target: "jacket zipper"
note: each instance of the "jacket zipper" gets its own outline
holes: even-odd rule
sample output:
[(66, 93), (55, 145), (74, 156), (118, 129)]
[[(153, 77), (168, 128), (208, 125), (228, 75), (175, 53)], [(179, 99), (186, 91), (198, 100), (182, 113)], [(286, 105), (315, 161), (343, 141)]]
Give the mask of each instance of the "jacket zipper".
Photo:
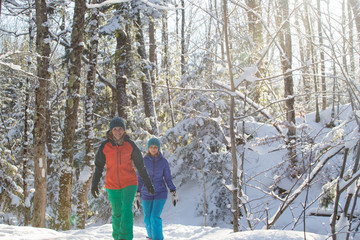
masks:
[[(154, 192), (155, 190), (154, 178), (155, 174), (155, 156), (153, 159), (153, 172), (152, 179), (152, 183), (154, 187)], [(151, 196), (154, 198), (152, 199), (155, 199), (155, 195)]]
[(117, 145), (117, 172), (119, 187), (121, 190), (121, 185), (119, 173), (120, 168), (119, 165), (121, 166), (121, 151), (119, 151), (119, 147)]
[(154, 185), (154, 183), (155, 169), (155, 156), (153, 159), (153, 172), (152, 181)]

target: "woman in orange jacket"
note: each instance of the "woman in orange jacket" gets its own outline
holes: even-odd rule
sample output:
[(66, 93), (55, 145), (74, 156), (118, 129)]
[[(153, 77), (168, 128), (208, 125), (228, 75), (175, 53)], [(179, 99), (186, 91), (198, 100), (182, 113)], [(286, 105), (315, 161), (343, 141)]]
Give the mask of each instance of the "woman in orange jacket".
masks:
[(95, 171), (92, 182), (91, 194), (96, 198), (99, 194), (98, 184), (100, 180), (105, 165), (106, 165), (105, 186), (112, 209), (112, 218), (113, 236), (114, 240), (124, 239), (129, 240), (133, 239), (133, 218), (132, 207), (137, 189), (138, 181), (137, 174), (134, 168), (135, 166), (143, 180), (146, 187), (151, 194), (154, 194), (154, 189), (144, 165), (143, 158), (141, 152), (134, 142), (129, 137), (125, 132), (126, 128), (123, 118), (116, 117), (111, 120), (107, 134), (107, 138), (100, 146), (95, 157)]

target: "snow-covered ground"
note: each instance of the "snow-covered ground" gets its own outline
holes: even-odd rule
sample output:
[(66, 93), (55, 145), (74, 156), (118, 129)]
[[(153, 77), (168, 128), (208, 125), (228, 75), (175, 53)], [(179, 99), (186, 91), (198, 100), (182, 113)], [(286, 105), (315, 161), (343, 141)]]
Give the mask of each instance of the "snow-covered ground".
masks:
[[(163, 223), (163, 229), (165, 240), (197, 240), (206, 239), (227, 240), (305, 240), (303, 231), (275, 230), (265, 230), (243, 231), (234, 234), (231, 225), (219, 227), (205, 227), (205, 222), (204, 218), (195, 214), (194, 196), (199, 195), (199, 188), (194, 184), (188, 183), (178, 190), (179, 200), (178, 204), (175, 208), (171, 203), (171, 201), (167, 201), (162, 215)], [(65, 239), (67, 240), (112, 239), (112, 228), (111, 224), (105, 224), (89, 223), (84, 230), (57, 231), (49, 229), (18, 226), (13, 226), (0, 224), (0, 240), (56, 240)], [(146, 240), (146, 232), (143, 221), (142, 214), (134, 219), (134, 240)], [(311, 225), (310, 219), (308, 228), (312, 225), (317, 226), (310, 230), (313, 232), (323, 232), (327, 231), (328, 225), (322, 228), (318, 227), (326, 224), (318, 218), (314, 219)], [(306, 240), (323, 240), (328, 239), (328, 236), (309, 232), (306, 232)], [(324, 221), (329, 218), (323, 218)]]
[[(232, 229), (195, 226), (175, 224), (164, 225), (164, 236), (166, 240), (187, 240), (194, 239), (239, 240), (304, 240), (304, 232), (294, 231), (266, 230), (245, 231), (243, 232), (233, 233)], [(111, 234), (112, 231), (111, 224), (89, 227), (83, 230), (74, 230), (63, 232), (58, 232), (53, 230), (28, 227), (12, 226), (0, 224), (0, 239), (13, 240), (57, 240), (61, 239), (76, 240), (99, 239), (112, 239)], [(146, 240), (146, 231), (144, 227), (134, 226), (134, 240)], [(306, 240), (323, 240), (327, 239), (326, 236), (312, 233), (306, 233)]]
[[(219, 227), (205, 227), (205, 222), (204, 218), (195, 214), (194, 196), (199, 195), (199, 188), (194, 184), (188, 183), (178, 190), (179, 200), (177, 207), (172, 206), (171, 201), (167, 201), (162, 215), (163, 223), (163, 229), (165, 240), (205, 240), (209, 239), (224, 240), (305, 240), (303, 231), (277, 230), (265, 230), (243, 231), (234, 234), (231, 225)], [(62, 239), (71, 240), (104, 239), (112, 240), (112, 228), (111, 224), (105, 224), (101, 225), (94, 223), (89, 223), (84, 230), (57, 231), (49, 229), (18, 226), (12, 226), (0, 224), (0, 240), (58, 240)], [(320, 218), (323, 220), (314, 217), (314, 220), (308, 220), (308, 226), (311, 231), (306, 233), (306, 240), (322, 240), (329, 239), (328, 236), (314, 233), (312, 232), (327, 232), (329, 224), (325, 224), (322, 220), (326, 221), (329, 218)], [(142, 215), (135, 217), (134, 224), (134, 240), (146, 240), (146, 231), (144, 225)], [(312, 224), (314, 228), (310, 229)], [(323, 224), (323, 228), (319, 227)]]

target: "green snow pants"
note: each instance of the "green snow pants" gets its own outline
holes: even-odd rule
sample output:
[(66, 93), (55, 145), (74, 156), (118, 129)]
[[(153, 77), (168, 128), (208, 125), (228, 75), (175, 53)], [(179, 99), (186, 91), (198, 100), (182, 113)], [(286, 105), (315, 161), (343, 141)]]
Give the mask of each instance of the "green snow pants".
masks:
[(132, 185), (121, 189), (106, 189), (108, 196), (112, 209), (112, 223), (113, 233), (112, 235), (115, 240), (123, 239), (128, 240), (133, 240), (133, 213), (132, 208), (135, 196), (137, 189), (137, 185)]

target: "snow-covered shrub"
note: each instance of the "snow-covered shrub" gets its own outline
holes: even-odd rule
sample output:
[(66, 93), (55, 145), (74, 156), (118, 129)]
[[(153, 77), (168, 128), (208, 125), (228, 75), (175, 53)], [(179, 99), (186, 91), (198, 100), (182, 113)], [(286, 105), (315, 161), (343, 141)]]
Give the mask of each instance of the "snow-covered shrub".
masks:
[[(231, 219), (231, 213), (227, 207), (230, 202), (232, 197), (230, 192), (225, 189), (221, 179), (229, 179), (231, 175), (229, 168), (229, 161), (231, 164), (231, 157), (229, 153), (226, 149), (226, 140), (217, 121), (209, 118), (190, 118), (180, 122), (173, 128), (168, 130), (162, 138), (162, 142), (166, 150), (165, 155), (170, 163), (172, 169), (172, 173), (177, 182), (181, 182), (179, 187), (189, 182), (197, 182), (202, 190), (204, 185), (207, 196), (206, 200), (207, 208), (207, 214), (210, 225), (217, 225), (220, 221), (229, 223), (229, 219)], [(204, 215), (204, 197), (202, 196), (199, 200), (197, 207), (198, 215)], [(205, 183), (203, 183), (203, 175), (204, 173)]]

